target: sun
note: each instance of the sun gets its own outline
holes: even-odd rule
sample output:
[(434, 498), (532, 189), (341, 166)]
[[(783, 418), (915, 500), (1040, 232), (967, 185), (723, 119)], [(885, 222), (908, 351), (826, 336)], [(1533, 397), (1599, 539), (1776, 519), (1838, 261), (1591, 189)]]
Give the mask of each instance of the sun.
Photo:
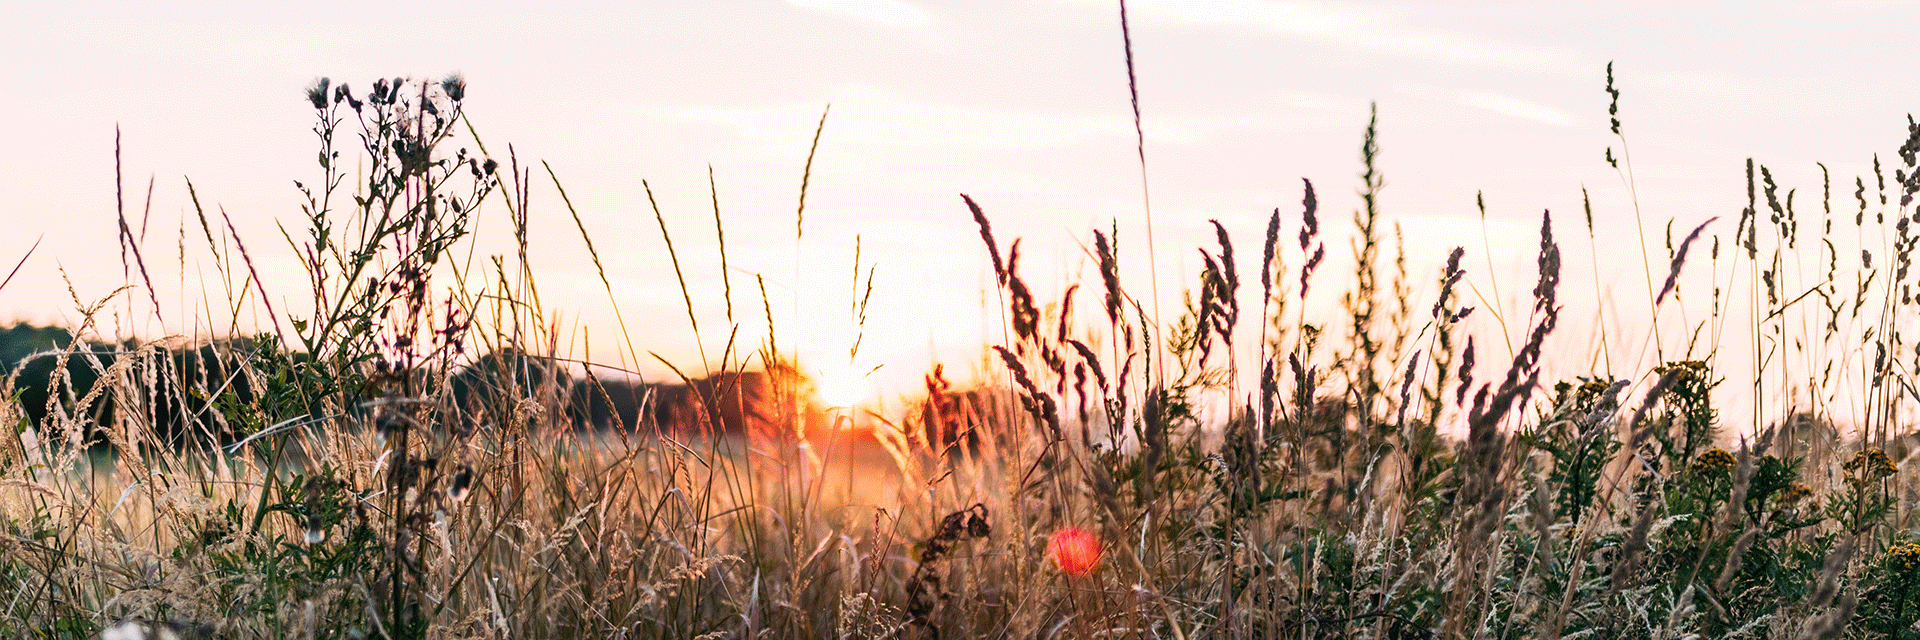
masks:
[(838, 372), (818, 371), (815, 377), (818, 398), (829, 407), (852, 407), (869, 399), (873, 392), (871, 382), (864, 376), (847, 370)]

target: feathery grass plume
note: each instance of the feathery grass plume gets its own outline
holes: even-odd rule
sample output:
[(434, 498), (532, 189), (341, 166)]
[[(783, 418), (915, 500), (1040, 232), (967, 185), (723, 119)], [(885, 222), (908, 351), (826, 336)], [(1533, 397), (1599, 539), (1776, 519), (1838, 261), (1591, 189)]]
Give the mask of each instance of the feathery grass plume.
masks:
[(904, 584), (908, 602), (905, 611), (905, 624), (921, 628), (938, 637), (940, 628), (932, 619), (938, 602), (949, 595), (943, 591), (941, 574), (936, 569), (938, 561), (945, 560), (955, 546), (970, 539), (985, 538), (991, 535), (992, 527), (989, 520), (987, 507), (980, 502), (966, 509), (949, 513), (935, 528), (933, 534), (920, 545), (920, 558), (917, 568)]
[(1869, 205), (1864, 195), (1866, 190), (1863, 177), (1856, 176), (1856, 188), (1855, 197), (1859, 204), (1859, 208), (1856, 214), (1855, 221), (1856, 226), (1864, 226), (1864, 217)]
[(1920, 166), (1920, 122), (1916, 122), (1911, 114), (1908, 114), (1908, 138), (1901, 146), (1898, 151), (1906, 168), (1895, 170), (1896, 182), (1901, 186), (1899, 206), (1904, 208), (1914, 201), (1913, 195), (1920, 190), (1920, 170), (1915, 169)]
[(1762, 193), (1771, 212), (1769, 222), (1776, 227), (1779, 237), (1790, 238), (1789, 215), (1782, 205), (1777, 193), (1778, 187), (1768, 167), (1760, 165)]
[(802, 182), (800, 187), (795, 222), (795, 238), (797, 242), (803, 235), (804, 227), (804, 212), (807, 191), (810, 185), (811, 169), (831, 106), (830, 102), (824, 108), (813, 138), (803, 170)]
[[(1122, 321), (1122, 308), (1123, 294), (1119, 279), (1115, 247), (1109, 243), (1107, 236), (1096, 229), (1094, 233), (1096, 256), (1105, 292), (1104, 307), (1111, 325), (1118, 326)], [(984, 225), (983, 221), (983, 234), (987, 234)], [(988, 238), (991, 245), (990, 235), (982, 235)]]
[[(1817, 575), (1814, 589), (1807, 595), (1810, 609), (1816, 611), (1826, 608), (1840, 594), (1842, 587), (1840, 580), (1858, 547), (1858, 539), (1847, 536), (1827, 554), (1821, 570)], [(1813, 622), (1800, 637), (1826, 640), (1835, 636), (1854, 611), (1852, 593), (1847, 593), (1833, 610), (1827, 611)]]
[(1005, 286), (1011, 298), (1009, 302), (1013, 326), (1017, 340), (1016, 347), (1024, 353), (1029, 343), (1038, 342), (1040, 337), (1037, 332), (1041, 316), (1034, 304), (1031, 292), (1024, 281), (1020, 279), (1017, 272), (1020, 255), (1020, 239), (1016, 239), (1009, 247), (1005, 275)]
[(1200, 298), (1192, 310), (1194, 316), (1192, 341), (1199, 355), (1198, 359), (1192, 366), (1205, 369), (1210, 351), (1215, 327), (1221, 324), (1221, 318), (1225, 315), (1224, 304), (1217, 301), (1225, 284), (1220, 275), (1220, 269), (1213, 257), (1201, 248), (1203, 268), (1200, 277)]
[[(1136, 147), (1140, 176), (1143, 218), (1148, 254), (1148, 268), (1150, 295), (1153, 308), (1154, 327), (1161, 327), (1159, 320), (1160, 304), (1158, 282), (1157, 256), (1148, 175), (1148, 167), (1145, 154), (1143, 121), (1140, 104), (1130, 27), (1125, 0), (1119, 0), (1118, 5), (1125, 64), (1127, 71), (1129, 95), (1136, 135)], [(1165, 368), (1156, 357), (1154, 361), (1157, 369)], [(1162, 371), (1153, 373), (1165, 375)]]
[(1885, 208), (1888, 203), (1885, 175), (1877, 152), (1873, 156), (1873, 170), (1876, 177), (1878, 198), (1881, 209), (1876, 212), (1876, 224), (1885, 224)]
[(1304, 300), (1309, 291), (1313, 273), (1325, 256), (1324, 243), (1316, 243), (1319, 236), (1319, 225), (1317, 217), (1317, 201), (1311, 181), (1303, 177), (1304, 192), (1303, 201), (1303, 222), (1299, 240), (1304, 259), (1300, 279), (1301, 287), (1299, 297)]
[[(1438, 429), (1446, 406), (1445, 391), (1452, 378), (1456, 353), (1454, 342), (1455, 325), (1472, 311), (1472, 307), (1454, 308), (1455, 288), (1466, 273), (1458, 264), (1464, 255), (1464, 248), (1456, 247), (1450, 253), (1439, 279), (1439, 292), (1432, 313), (1433, 338), (1428, 350), (1430, 365), (1425, 368), (1432, 372), (1432, 381), (1422, 380), (1420, 386), (1420, 400), (1425, 403), (1425, 415), (1416, 418), (1410, 433), (1403, 433), (1401, 445), (1407, 458), (1402, 493), (1408, 496), (1425, 495), (1443, 473), (1448, 462), (1443, 451), (1447, 444)], [(1415, 358), (1409, 360), (1407, 380), (1411, 380), (1416, 370)], [(1403, 382), (1402, 414), (1410, 402)], [(1470, 347), (1466, 357), (1471, 361)]]
[(1895, 224), (1896, 235), (1894, 240), (1895, 260), (1896, 267), (1893, 282), (1905, 282), (1912, 265), (1911, 257), (1914, 246), (1920, 243), (1920, 238), (1913, 233), (1910, 219), (1902, 216)]
[(1042, 345), (1042, 357), (1053, 370), (1056, 378), (1055, 392), (1064, 395), (1067, 376), (1066, 363), (1062, 348), (1071, 340), (1069, 333), (1072, 320), (1072, 305), (1075, 293), (1079, 287), (1077, 283), (1068, 286), (1062, 294), (1061, 299), (1057, 307), (1057, 320), (1055, 333), (1051, 336), (1038, 336)]
[(1021, 397), (1022, 405), (1036, 421), (1047, 426), (1050, 437), (1056, 440), (1060, 437), (1057, 411), (1052, 397), (1037, 387), (1030, 376), (1026, 367), (1015, 353), (996, 344), (993, 348), (1001, 357), (1008, 370), (1014, 374), (1015, 380), (1023, 392)]
[(1474, 338), (1470, 333), (1462, 350), (1462, 357), (1457, 376), (1459, 380), (1455, 395), (1455, 404), (1464, 406), (1466, 393), (1471, 389), (1474, 380), (1472, 374), (1475, 363)]
[(1401, 225), (1397, 220), (1394, 224), (1394, 269), (1390, 285), (1391, 295), (1395, 303), (1388, 322), (1393, 336), (1387, 350), (1388, 358), (1396, 358), (1405, 353), (1406, 344), (1411, 338), (1411, 326), (1414, 304), (1407, 264), (1405, 236)]
[(1272, 297), (1272, 271), (1275, 265), (1276, 251), (1280, 226), (1280, 210), (1276, 206), (1269, 220), (1263, 244), (1261, 278), (1263, 301)]
[[(1537, 260), (1539, 276), (1533, 295), (1535, 299), (1535, 311), (1550, 317), (1557, 317), (1557, 301), (1556, 292), (1560, 278), (1560, 250), (1552, 235), (1550, 211), (1543, 211), (1540, 250)], [(1547, 325), (1546, 331), (1551, 331), (1551, 325)]]
[[(144, 225), (145, 217), (143, 213), (142, 233), (137, 239), (127, 221), (124, 204), (124, 184), (121, 175), (121, 132), (116, 124), (114, 157), (115, 163), (115, 184), (116, 210), (118, 218), (123, 276), (130, 276), (129, 269), (126, 259), (130, 249), (149, 295), (155, 317), (164, 323), (164, 316), (141, 252), (140, 243), (144, 238)], [(150, 178), (146, 208), (150, 213), (153, 183)], [(320, 94), (324, 96), (326, 89), (326, 79), (322, 78), (318, 85)], [(4, 287), (5, 281), (0, 281), (0, 287)], [(11, 273), (6, 280), (11, 280)]]
[(1141, 450), (1140, 463), (1143, 472), (1134, 475), (1136, 507), (1153, 508), (1158, 498), (1159, 484), (1156, 480), (1158, 474), (1144, 471), (1159, 469), (1169, 447), (1168, 391), (1163, 388), (1153, 388), (1148, 390), (1141, 406), (1141, 417), (1136, 435)]
[(1755, 186), (1754, 161), (1751, 157), (1746, 162), (1747, 205), (1742, 211), (1740, 220), (1735, 233), (1735, 237), (1747, 251), (1749, 260), (1757, 260), (1758, 247), (1757, 242), (1757, 204)]
[(1117, 405), (1106, 401), (1111, 390), (1109, 382), (1098, 357), (1088, 345), (1077, 339), (1067, 339), (1063, 342), (1073, 347), (1076, 354), (1082, 359), (1075, 367), (1077, 374), (1076, 395), (1079, 399), (1081, 419), (1085, 421), (1086, 410), (1084, 405), (1088, 397), (1084, 390), (1085, 375), (1089, 370), (1093, 374), (1095, 383), (1101, 393), (1102, 407), (1108, 414), (1109, 423), (1118, 423), (1122, 416), (1116, 415)]
[[(1215, 226), (1221, 251), (1217, 259), (1202, 248), (1200, 252), (1204, 266), (1201, 278), (1201, 297), (1196, 310), (1194, 340), (1201, 357), (1195, 366), (1203, 369), (1211, 348), (1211, 339), (1216, 336), (1230, 349), (1232, 345), (1232, 330), (1237, 323), (1239, 312), (1237, 293), (1239, 282), (1235, 271), (1230, 238), (1222, 225), (1215, 220), (1210, 222)], [(1228, 355), (1228, 367), (1232, 367), (1232, 356)]]
[(1450, 307), (1454, 288), (1465, 275), (1465, 270), (1460, 267), (1460, 261), (1464, 254), (1464, 247), (1455, 247), (1450, 252), (1446, 263), (1442, 270), (1439, 293), (1431, 314), (1438, 326), (1449, 326), (1461, 320), (1471, 311), (1471, 307), (1464, 307), (1459, 311)]
[(1406, 411), (1412, 404), (1411, 387), (1416, 375), (1421, 354), (1420, 350), (1415, 350), (1409, 357), (1399, 393), (1399, 400), (1394, 421), (1397, 428), (1403, 428), (1406, 424)]
[[(1259, 434), (1264, 438), (1270, 433), (1274, 404), (1278, 391), (1274, 368), (1274, 351), (1270, 342), (1284, 340), (1283, 336), (1268, 337), (1269, 325), (1277, 325), (1285, 311), (1284, 300), (1275, 299), (1272, 286), (1275, 270), (1282, 267), (1276, 264), (1280, 224), (1280, 210), (1276, 207), (1270, 217), (1264, 238), (1261, 265), (1261, 331), (1257, 360), (1261, 365), (1258, 424)], [(1269, 311), (1277, 301), (1280, 305), (1278, 309)]]
[(995, 242), (992, 233), (990, 223), (977, 203), (968, 194), (960, 194), (973, 216), (980, 229), (980, 235), (988, 250), (999, 283), (1004, 286), (1008, 283), (1009, 270), (1002, 260), (999, 248)]
[(1378, 302), (1378, 289), (1376, 264), (1379, 248), (1377, 229), (1380, 214), (1378, 199), (1385, 182), (1376, 164), (1378, 154), (1377, 105), (1371, 105), (1361, 151), (1363, 165), (1361, 197), (1362, 207), (1354, 212), (1353, 219), (1357, 234), (1350, 244), (1354, 260), (1354, 280), (1348, 292), (1342, 295), (1342, 306), (1350, 318), (1348, 339), (1356, 349), (1341, 365), (1350, 377), (1359, 417), (1370, 437), (1375, 425), (1374, 404), (1382, 389), (1375, 367), (1383, 347), (1372, 333)]
[(1670, 263), (1669, 273), (1655, 301), (1656, 306), (1665, 300), (1666, 295), (1674, 290), (1691, 245), (1700, 235), (1706, 226), (1718, 220), (1717, 215), (1700, 224), (1681, 242)]
[(1556, 291), (1559, 280), (1560, 262), (1559, 248), (1552, 237), (1550, 212), (1543, 213), (1540, 248), (1537, 259), (1539, 275), (1533, 294), (1535, 311), (1539, 319), (1530, 333), (1529, 339), (1516, 354), (1498, 391), (1486, 403), (1488, 388), (1484, 385), (1477, 396), (1470, 417), (1470, 423), (1475, 431), (1492, 429), (1517, 404), (1523, 404), (1536, 385), (1545, 338), (1556, 328), (1559, 310)]
[(1613, 72), (1613, 62), (1609, 61), (1606, 67), (1606, 83), (1605, 90), (1610, 96), (1608, 111), (1610, 118), (1611, 132), (1617, 135), (1621, 134), (1621, 123), (1618, 117), (1619, 110), (1618, 105), (1621, 92), (1615, 86)]
[(1238, 295), (1239, 283), (1233, 249), (1229, 235), (1222, 225), (1216, 220), (1208, 220), (1214, 226), (1220, 250), (1218, 263), (1221, 269), (1218, 275), (1222, 278), (1214, 284), (1217, 288), (1216, 297), (1223, 302), (1225, 313), (1222, 324), (1215, 327), (1224, 343), (1230, 347), (1232, 343), (1232, 328), (1237, 325), (1240, 312)]
[(1552, 236), (1550, 213), (1543, 213), (1539, 257), (1539, 278), (1534, 290), (1535, 310), (1539, 318), (1528, 341), (1516, 355), (1498, 391), (1489, 396), (1489, 387), (1482, 384), (1469, 415), (1469, 434), (1458, 463), (1463, 474), (1456, 511), (1460, 524), (1454, 539), (1454, 582), (1449, 597), (1446, 635), (1453, 638), (1484, 603), (1477, 604), (1472, 589), (1487, 550), (1482, 547), (1504, 511), (1511, 489), (1504, 480), (1508, 468), (1507, 439), (1496, 427), (1513, 407), (1524, 404), (1539, 380), (1539, 361), (1545, 338), (1556, 328), (1559, 309), (1556, 295), (1560, 266), (1559, 249)]
[(730, 271), (727, 264), (727, 257), (723, 222), (717, 192), (717, 184), (712, 165), (709, 163), (709, 184), (713, 207), (716, 235), (720, 260), (720, 272), (722, 276), (723, 292), (723, 299), (725, 303), (725, 315), (729, 323), (733, 323), (733, 303), (731, 295), (731, 288)]
[(1640, 569), (1640, 565), (1649, 548), (1648, 536), (1657, 511), (1652, 504), (1640, 505), (1635, 511), (1631, 526), (1621, 545), (1621, 551), (1614, 563), (1609, 597), (1627, 587)]
[(1854, 593), (1847, 593), (1840, 597), (1840, 602), (1832, 609), (1814, 620), (1801, 637), (1808, 640), (1830, 640), (1841, 636), (1856, 611), (1857, 603)]

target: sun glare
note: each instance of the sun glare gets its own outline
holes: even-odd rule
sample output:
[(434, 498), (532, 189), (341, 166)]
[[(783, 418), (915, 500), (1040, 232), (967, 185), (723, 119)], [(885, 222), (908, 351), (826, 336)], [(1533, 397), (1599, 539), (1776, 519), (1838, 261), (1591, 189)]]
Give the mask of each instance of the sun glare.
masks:
[(834, 372), (818, 371), (816, 375), (817, 392), (821, 401), (831, 407), (851, 407), (869, 399), (873, 391), (871, 382), (864, 376), (851, 372)]

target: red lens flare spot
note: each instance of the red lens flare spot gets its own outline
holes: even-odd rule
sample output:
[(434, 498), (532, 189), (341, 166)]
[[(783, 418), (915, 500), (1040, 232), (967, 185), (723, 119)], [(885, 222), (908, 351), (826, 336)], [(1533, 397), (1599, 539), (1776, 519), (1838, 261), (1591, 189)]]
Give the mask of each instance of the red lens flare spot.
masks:
[(1085, 576), (1091, 573), (1098, 564), (1103, 552), (1102, 545), (1095, 535), (1083, 529), (1075, 527), (1067, 527), (1056, 532), (1050, 539), (1047, 552), (1050, 559), (1064, 572), (1073, 576)]

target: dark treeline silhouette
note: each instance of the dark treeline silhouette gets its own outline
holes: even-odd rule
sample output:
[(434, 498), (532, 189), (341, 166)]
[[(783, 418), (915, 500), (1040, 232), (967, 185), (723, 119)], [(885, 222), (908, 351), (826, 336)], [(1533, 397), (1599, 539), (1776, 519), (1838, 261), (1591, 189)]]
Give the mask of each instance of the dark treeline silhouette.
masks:
[[(324, 412), (320, 399), (325, 393), (360, 393), (350, 388), (325, 389), (288, 371), (308, 358), (250, 338), (179, 347), (85, 341), (77, 346), (71, 330), (19, 323), (0, 329), (0, 374), (5, 374), (5, 392), (16, 401), (26, 420), (46, 434), (77, 428), (95, 445), (110, 444), (109, 428), (169, 446), (232, 444), (269, 426), (254, 408), (265, 398), (279, 405), (276, 417), (302, 413), (318, 417)], [(530, 426), (537, 429), (625, 430), (643, 434), (658, 432), (682, 436), (751, 434), (801, 421), (815, 429), (831, 425), (810, 384), (790, 369), (730, 371), (685, 382), (648, 382), (583, 373), (544, 358), (509, 349), (484, 355), (450, 373), (443, 385), (416, 385), (431, 401), (433, 421), (454, 429), (470, 429), (496, 424), (529, 400), (541, 407), (563, 407), (559, 412), (547, 411)], [(349, 421), (366, 418), (363, 402), (350, 402)]]
[(724, 435), (750, 434), (777, 428), (789, 428), (797, 420), (815, 429), (829, 425), (824, 406), (817, 400), (811, 383), (788, 366), (770, 370), (726, 371), (682, 382), (638, 381), (623, 375), (612, 377), (568, 370), (554, 365), (549, 359), (509, 352), (486, 355), (454, 375), (450, 386), (458, 405), (470, 411), (499, 416), (512, 408), (492, 402), (530, 396), (514, 389), (529, 390), (566, 408), (566, 427), (651, 433), (655, 430), (676, 435), (701, 435), (712, 431)]
[(121, 424), (121, 412), (142, 418), (127, 423), (152, 429), (154, 439), (177, 447), (189, 433), (198, 433), (216, 440), (227, 439), (235, 429), (219, 406), (224, 403), (250, 404), (255, 401), (258, 381), (248, 373), (238, 355), (251, 347), (250, 341), (192, 348), (163, 349), (128, 341), (120, 343), (85, 341), (76, 346), (72, 333), (66, 329), (18, 324), (0, 330), (0, 370), (8, 384), (5, 392), (17, 402), (27, 420), (44, 431), (61, 432), (73, 427), (84, 430), (83, 436), (101, 444), (108, 440), (100, 428)]

